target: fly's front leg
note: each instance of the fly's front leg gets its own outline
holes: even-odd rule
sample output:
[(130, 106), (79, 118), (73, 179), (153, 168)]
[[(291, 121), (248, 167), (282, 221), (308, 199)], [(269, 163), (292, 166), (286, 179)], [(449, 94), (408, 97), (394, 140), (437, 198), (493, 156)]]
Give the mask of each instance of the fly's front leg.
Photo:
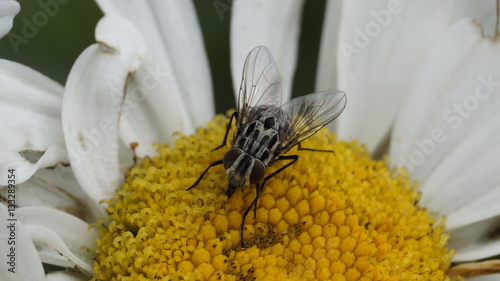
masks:
[(332, 150), (323, 150), (308, 148), (303, 148), (301, 145), (301, 143), (298, 143), (298, 150), (312, 151), (319, 152), (325, 152), (334, 153), (334, 151)]
[(186, 191), (188, 191), (192, 189), (193, 188), (198, 185), (204, 176), (208, 171), (210, 168), (221, 164), (223, 163), (223, 160), (219, 160), (212, 162), (198, 178), (193, 185), (189, 187)]
[[(226, 130), (222, 144), (211, 150), (213, 151), (221, 148), (225, 146), (227, 141), (228, 134), (231, 127), (232, 122), (233, 118), (237, 120), (237, 111), (235, 111), (231, 116)], [(204, 176), (208, 171), (210, 168), (219, 165), (223, 163), (222, 159), (214, 162), (209, 165), (205, 170), (199, 177), (192, 186), (191, 186), (186, 190), (188, 191), (198, 185)]]
[[(248, 243), (244, 241), (243, 233), (245, 220), (249, 212), (252, 208), (252, 206), (256, 206), (257, 206), (257, 202), (259, 197), (262, 190), (262, 186), (264, 186), (257, 183), (256, 186), (256, 196), (251, 203), (247, 208), (244, 213), (242, 218), (242, 222), (240, 232), (241, 239), (240, 242), (242, 248), (246, 248), (248, 244)], [(254, 220), (255, 218), (255, 212), (254, 214)], [(256, 211), (256, 207), (255, 208)]]
[(257, 188), (257, 193), (255, 206), (254, 213), (254, 220), (256, 217), (256, 208), (258, 199), (263, 188), (263, 187), (267, 181), (282, 171), (293, 164), (298, 160), (299, 156), (297, 155), (290, 155), (286, 156), (279, 156), (277, 160), (275, 161), (282, 160), (293, 160), (288, 163), (271, 174), (266, 177), (265, 176), (259, 191), (259, 188)]
[(237, 120), (238, 113), (236, 110), (231, 116), (225, 133), (222, 144), (211, 150), (213, 151), (217, 150), (225, 146), (227, 141), (227, 139), (231, 126), (233, 118)]
[(285, 169), (293, 164), (299, 159), (299, 155), (288, 155), (284, 156), (279, 156), (276, 161), (281, 160), (292, 160), (263, 179), (262, 184), (258, 183), (256, 185), (256, 196), (249, 206), (247, 208), (244, 213), (242, 218), (241, 231), (240, 233), (241, 237), (240, 243), (242, 248), (247, 248), (245, 247), (249, 244), (243, 240), (243, 235), (245, 220), (250, 210), (254, 207), (254, 220), (256, 217), (256, 209), (259, 198), (262, 192), (264, 186), (267, 181)]

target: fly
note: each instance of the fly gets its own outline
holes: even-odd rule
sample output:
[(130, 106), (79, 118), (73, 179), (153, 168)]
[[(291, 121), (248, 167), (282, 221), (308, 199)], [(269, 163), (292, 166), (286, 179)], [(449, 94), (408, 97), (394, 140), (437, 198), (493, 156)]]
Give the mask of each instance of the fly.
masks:
[[(325, 152), (333, 151), (302, 148), (300, 143), (314, 134), (341, 114), (346, 104), (346, 95), (340, 91), (328, 91), (315, 93), (293, 99), (285, 104), (281, 104), (281, 86), (279, 74), (275, 63), (269, 50), (263, 46), (258, 46), (249, 53), (245, 61), (239, 94), (237, 110), (231, 116), (221, 145), (213, 150), (225, 147), (233, 119), (236, 121), (236, 130), (232, 143), (232, 147), (227, 151), (222, 159), (211, 163), (188, 190), (197, 186), (210, 168), (222, 164), (226, 170), (229, 184), (225, 193), (228, 198), (232, 196), (238, 187), (249, 184), (256, 184), (256, 196), (244, 212), (241, 227), (241, 245), (244, 249), (246, 244), (243, 238), (243, 231), (245, 219), (251, 209), (255, 206), (254, 213), (255, 218), (258, 199), (266, 182), (298, 160), (299, 155), (282, 155), (298, 144), (298, 150), (307, 150)], [(272, 173), (266, 176), (266, 168), (276, 161), (288, 160), (289, 162)]]

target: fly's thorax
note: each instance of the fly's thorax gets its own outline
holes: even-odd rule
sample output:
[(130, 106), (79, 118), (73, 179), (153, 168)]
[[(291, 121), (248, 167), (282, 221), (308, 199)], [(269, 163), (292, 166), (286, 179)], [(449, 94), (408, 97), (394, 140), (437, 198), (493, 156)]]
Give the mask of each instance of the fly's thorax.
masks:
[(265, 114), (247, 124), (237, 132), (233, 146), (234, 148), (238, 148), (259, 160), (263, 162), (266, 166), (275, 161), (280, 154), (281, 151), (280, 146), (280, 123), (278, 117), (271, 114)]
[(232, 148), (228, 151), (227, 151), (223, 159), (223, 163), (226, 170), (228, 176), (229, 186), (228, 190), (226, 194), (229, 198), (234, 192), (235, 188), (242, 186), (246, 184), (252, 184), (260, 182), (264, 178), (266, 167), (264, 163), (240, 149), (238, 148)]

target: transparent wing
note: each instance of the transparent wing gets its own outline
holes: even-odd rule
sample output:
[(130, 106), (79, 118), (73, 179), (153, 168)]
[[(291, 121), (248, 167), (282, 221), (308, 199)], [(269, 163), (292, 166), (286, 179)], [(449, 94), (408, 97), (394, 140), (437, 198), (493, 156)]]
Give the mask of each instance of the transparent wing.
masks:
[(346, 96), (344, 92), (340, 91), (327, 91), (325, 92), (315, 93), (296, 98), (283, 105), (281, 109), (283, 118), (284, 134), (282, 138), (283, 142), (283, 149), (285, 153), (294, 146), (313, 135), (324, 126), (331, 122), (341, 114), (346, 105)]
[(239, 127), (249, 121), (259, 107), (264, 108), (279, 107), (281, 103), (281, 86), (279, 73), (270, 51), (265, 46), (259, 46), (251, 50), (246, 59), (244, 66), (238, 101), (238, 115), (237, 126)]

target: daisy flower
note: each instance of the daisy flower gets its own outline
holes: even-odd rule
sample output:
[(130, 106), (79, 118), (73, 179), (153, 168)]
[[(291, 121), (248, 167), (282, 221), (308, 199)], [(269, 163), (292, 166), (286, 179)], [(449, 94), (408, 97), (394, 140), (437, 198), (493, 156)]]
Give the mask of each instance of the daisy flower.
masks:
[[(209, 152), (221, 142), (228, 120), (220, 114), (204, 125), (214, 115), (210, 78), (201, 35), (191, 2), (118, 3), (97, 1), (105, 15), (96, 28), (96, 43), (85, 50), (75, 63), (64, 88), (40, 74), (22, 65), (2, 60), (0, 66), (2, 104), (1, 121), (10, 138), (3, 139), (1, 166), (2, 221), (10, 224), (0, 230), (3, 245), (15, 240), (14, 251), (9, 247), (0, 268), (3, 280), (51, 279), (56, 280), (194, 279), (387, 280), (445, 280), (451, 262), (475, 261), (500, 254), (499, 230), (498, 181), (494, 168), (498, 154), (498, 99), (500, 50), (497, 41), (487, 38), (472, 16), (496, 34), (496, 18), (486, 13), (491, 7), (447, 1), (421, 3), (392, 1), (362, 4), (358, 1), (328, 2), (321, 46), (317, 90), (337, 88), (346, 91), (350, 104), (337, 123), (337, 137), (323, 130), (303, 143), (305, 147), (334, 150), (334, 155), (299, 151), (300, 160), (267, 183), (254, 218), (250, 215), (246, 222), (244, 238), (252, 245), (242, 250), (239, 232), (242, 211), (256, 197), (253, 186), (242, 187), (229, 200), (224, 194), (228, 182), (223, 168), (210, 171), (196, 189), (185, 191), (211, 162), (222, 158), (224, 151)], [(270, 3), (259, 1), (235, 1), (231, 13), (231, 47), (233, 79), (236, 94), (245, 56), (254, 46), (265, 45), (272, 51), (281, 74), (284, 100), (290, 98), (303, 1), (277, 1)], [(3, 1), (0, 12), (0, 34), (5, 35), (19, 6), (13, 1)], [(474, 270), (454, 271), (460, 274), (477, 274), (483, 264), (473, 264)], [(390, 154), (382, 160), (374, 160), (372, 156)], [(15, 194), (16, 202), (9, 202), (9, 194)], [(268, 174), (280, 167), (272, 165)], [(7, 180), (14, 174), (15, 184)]]

